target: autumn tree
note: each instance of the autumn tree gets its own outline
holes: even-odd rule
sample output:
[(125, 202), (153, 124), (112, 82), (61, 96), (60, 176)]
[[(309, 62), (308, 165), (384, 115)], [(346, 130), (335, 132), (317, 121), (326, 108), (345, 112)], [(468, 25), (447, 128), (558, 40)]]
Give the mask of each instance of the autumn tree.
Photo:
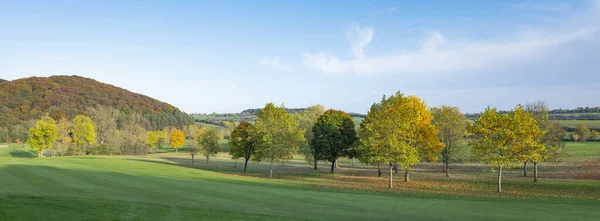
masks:
[(120, 111), (114, 108), (110, 107), (103, 106), (99, 106), (94, 108), (88, 108), (87, 111), (89, 115), (94, 122), (98, 141), (100, 145), (104, 145), (107, 139), (111, 139), (109, 137), (114, 135), (116, 129), (117, 131), (117, 121), (121, 115)]
[(312, 148), (311, 143), (313, 135), (312, 130), (319, 117), (326, 111), (322, 105), (314, 105), (294, 114), (293, 118), (299, 122), (299, 128), (305, 131), (304, 135), (305, 141), (301, 143), (299, 148), (299, 152), (304, 156), (306, 161), (314, 164), (314, 170), (318, 170), (318, 161), (323, 159), (322, 153)]
[(72, 120), (71, 135), (72, 133), (73, 143), (81, 150), (81, 146), (94, 144), (96, 141), (96, 135), (94, 123), (90, 117), (79, 115)]
[(335, 173), (335, 166), (336, 162), (340, 157), (349, 156), (352, 148), (356, 143), (357, 137), (354, 122), (348, 114), (342, 111), (336, 110), (329, 110), (319, 117), (312, 130), (313, 136), (310, 144), (313, 151), (322, 154), (323, 159), (327, 160), (332, 163), (331, 168), (331, 173)]
[(361, 145), (361, 152), (368, 155), (367, 159), (371, 159), (375, 162), (384, 162), (389, 164), (389, 188), (392, 188), (393, 166), (396, 164), (405, 169), (405, 181), (409, 181), (409, 171), (411, 166), (417, 164), (422, 160), (431, 161), (436, 161), (438, 153), (443, 149), (444, 145), (438, 141), (438, 132), (436, 127), (431, 124), (433, 117), (422, 100), (414, 96), (406, 96), (399, 92), (389, 97), (384, 96), (380, 103), (373, 104), (365, 119), (361, 127), (360, 139)]
[(173, 130), (170, 136), (170, 146), (176, 149), (177, 154), (178, 152), (178, 148), (182, 147), (185, 143), (185, 136), (183, 132), (183, 131), (176, 129), (174, 130)]
[(235, 159), (244, 158), (244, 173), (246, 173), (248, 161), (253, 157), (256, 152), (256, 143), (253, 139), (252, 133), (254, 133), (254, 126), (248, 122), (242, 121), (238, 125), (231, 133), (230, 144), (230, 150), (229, 154)]
[(219, 141), (221, 138), (220, 132), (216, 129), (212, 127), (208, 127), (201, 133), (200, 134), (197, 139), (198, 146), (202, 147), (201, 148), (202, 156), (203, 154), (206, 158), (207, 165), (208, 164), (209, 158), (212, 156), (216, 156), (216, 155), (220, 149)]
[(157, 147), (158, 143), (158, 140), (157, 135), (155, 131), (148, 131), (147, 133), (146, 142), (150, 148), (152, 148)]
[(587, 137), (590, 136), (590, 129), (584, 124), (578, 124), (573, 133), (577, 135), (579, 139), (574, 141), (586, 142), (587, 141)]
[(37, 151), (39, 157), (43, 157), (43, 149), (52, 149), (53, 145), (58, 137), (58, 131), (55, 120), (49, 116), (45, 115), (38, 120), (36, 120), (35, 126), (29, 129), (29, 136), (28, 143), (33, 149)]
[(596, 130), (591, 130), (590, 135), (590, 139), (593, 140), (598, 140), (596, 139), (600, 138), (600, 133)]
[(136, 113), (131, 113), (124, 115), (120, 122), (121, 126), (117, 136), (118, 140), (116, 138), (113, 142), (120, 142), (120, 153), (128, 155), (144, 155), (148, 153), (148, 147), (146, 143), (147, 130), (146, 130), (144, 125), (148, 124), (147, 120), (141, 115)]
[(445, 144), (445, 146), (441, 153), (443, 165), (443, 169), (447, 176), (449, 176), (449, 164), (456, 160), (457, 156), (463, 152), (466, 146), (464, 137), (467, 133), (466, 128), (466, 120), (464, 115), (457, 107), (444, 106), (432, 108), (431, 111), (434, 117), (433, 124), (439, 128), (438, 136), (440, 141)]
[(260, 112), (256, 120), (254, 137), (257, 142), (257, 152), (256, 154), (257, 160), (264, 160), (270, 163), (270, 177), (272, 177), (273, 171), (273, 163), (287, 159), (291, 159), (301, 143), (305, 140), (303, 135), (305, 131), (298, 128), (299, 122), (293, 119), (292, 115), (288, 114), (284, 106), (283, 105), (278, 107), (272, 103), (268, 103)]
[(532, 155), (539, 154), (545, 147), (541, 143), (540, 138), (543, 133), (530, 113), (523, 110), (519, 104), (510, 114), (501, 114), (494, 108), (487, 108), (474, 122), (474, 124), (468, 127), (468, 131), (474, 135), (474, 139), (472, 143), (472, 153), (483, 163), (497, 166), (498, 176), (498, 192), (502, 192), (501, 184), (503, 168), (509, 168), (518, 165), (523, 159), (523, 155)]
[[(62, 117), (57, 123), (56, 125), (58, 134), (56, 141), (55, 148), (53, 149), (58, 149), (59, 151), (63, 151), (74, 141), (71, 137), (70, 132), (71, 123), (66, 117)], [(53, 155), (55, 155), (57, 150), (53, 150)]]

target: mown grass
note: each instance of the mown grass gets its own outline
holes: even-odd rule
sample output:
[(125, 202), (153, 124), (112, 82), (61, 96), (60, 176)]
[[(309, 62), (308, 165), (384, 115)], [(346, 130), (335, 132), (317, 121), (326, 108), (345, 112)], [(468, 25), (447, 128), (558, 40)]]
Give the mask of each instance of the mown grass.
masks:
[[(600, 214), (599, 182), (594, 180), (545, 180), (535, 184), (527, 178), (518, 177), (515, 171), (508, 171), (505, 181), (505, 193), (499, 194), (494, 192), (494, 174), (483, 168), (483, 174), (479, 169), (465, 172), (457, 168), (453, 177), (447, 178), (423, 165), (412, 173), (413, 182), (404, 183), (397, 179), (393, 190), (385, 188), (386, 177), (376, 178), (373, 167), (356, 165), (352, 169), (350, 160), (344, 160), (340, 163), (339, 174), (331, 175), (323, 170), (315, 172), (300, 159), (285, 162), (285, 166), (276, 165), (276, 178), (266, 178), (267, 163), (250, 164), (250, 175), (240, 175), (241, 167), (233, 168), (233, 162), (223, 153), (207, 163), (200, 161), (194, 169), (189, 167), (189, 157), (184, 153), (164, 153), (143, 157), (89, 157), (25, 158), (14, 157), (14, 153), (28, 154), (27, 149), (3, 148), (0, 152), (0, 220), (249, 220), (578, 220), (595, 220)], [(461, 192), (471, 188), (473, 192)]]

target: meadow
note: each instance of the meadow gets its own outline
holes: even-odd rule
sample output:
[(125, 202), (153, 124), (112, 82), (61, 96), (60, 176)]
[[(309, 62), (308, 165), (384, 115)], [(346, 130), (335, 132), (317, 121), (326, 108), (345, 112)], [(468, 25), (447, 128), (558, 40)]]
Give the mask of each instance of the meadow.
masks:
[(319, 171), (315, 171), (299, 156), (276, 167), (274, 178), (268, 178), (268, 163), (250, 163), (248, 175), (241, 174), (241, 160), (234, 161), (223, 151), (207, 162), (200, 157), (192, 169), (189, 154), (184, 151), (175, 154), (171, 149), (163, 149), (158, 153), (140, 157), (121, 156), (110, 158), (103, 156), (63, 157), (38, 157), (26, 147), (0, 145), (0, 220), (167, 220), (190, 219), (247, 220), (434, 220), (595, 220), (600, 214), (600, 156), (600, 142), (567, 143), (568, 156), (558, 163), (540, 163), (540, 182), (534, 184), (530, 177), (523, 177), (519, 167), (505, 172), (504, 193), (495, 193), (495, 175), (487, 166), (472, 162), (451, 165), (451, 178), (444, 177), (439, 164), (420, 164), (413, 169), (410, 183), (402, 182), (399, 174), (391, 190), (386, 187), (387, 173), (378, 178), (375, 167), (355, 163), (346, 158), (339, 163), (338, 174), (328, 174), (328, 164), (321, 162)]

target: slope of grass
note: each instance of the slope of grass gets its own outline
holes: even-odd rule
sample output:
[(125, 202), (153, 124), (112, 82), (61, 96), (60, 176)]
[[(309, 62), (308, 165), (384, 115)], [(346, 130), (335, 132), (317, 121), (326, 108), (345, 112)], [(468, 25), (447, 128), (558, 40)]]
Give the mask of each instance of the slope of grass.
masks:
[(354, 191), (342, 188), (314, 188), (280, 178), (271, 179), (227, 174), (154, 161), (151, 157), (141, 158), (68, 157), (58, 158), (14, 158), (14, 153), (28, 154), (25, 150), (0, 148), (0, 220), (225, 220), (458, 220), (571, 220), (575, 219), (592, 220), (600, 216), (599, 202), (558, 200), (536, 202), (514, 198), (488, 199), (484, 200), (474, 197), (460, 199), (412, 194), (393, 194), (365, 191)]

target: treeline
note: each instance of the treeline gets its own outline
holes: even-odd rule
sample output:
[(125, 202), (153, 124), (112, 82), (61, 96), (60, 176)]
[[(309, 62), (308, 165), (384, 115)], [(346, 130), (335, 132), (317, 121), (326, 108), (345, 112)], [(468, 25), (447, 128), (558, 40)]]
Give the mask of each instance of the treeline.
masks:
[[(548, 111), (550, 120), (600, 120), (600, 107), (579, 107), (575, 109), (556, 109)], [(466, 117), (470, 119), (474, 119), (480, 116), (480, 113), (466, 113)], [(511, 111), (498, 111), (505, 114)]]
[(31, 127), (31, 120), (39, 119), (46, 114), (54, 119), (66, 118), (71, 119), (78, 115), (88, 115), (86, 107), (110, 106), (126, 114), (140, 113), (151, 122), (147, 129), (155, 129), (167, 126), (173, 126), (180, 127), (188, 124), (194, 120), (183, 112), (168, 104), (149, 97), (96, 81), (92, 79), (75, 76), (52, 76), (50, 77), (33, 77), (4, 82), (0, 84), (0, 126), (11, 127), (18, 125), (25, 127)]

